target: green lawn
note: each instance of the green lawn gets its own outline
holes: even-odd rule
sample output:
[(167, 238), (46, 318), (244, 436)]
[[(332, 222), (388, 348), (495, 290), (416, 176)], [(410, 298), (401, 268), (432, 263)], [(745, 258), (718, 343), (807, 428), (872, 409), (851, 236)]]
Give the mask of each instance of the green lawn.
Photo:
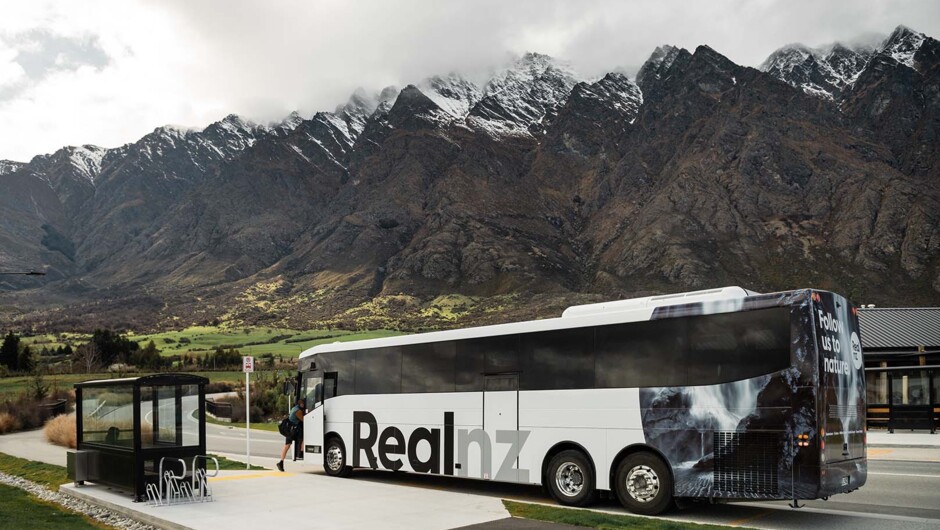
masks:
[(698, 530), (730, 528), (726, 526), (679, 522), (645, 517), (611, 514), (588, 510), (564, 508), (537, 504), (516, 502), (504, 500), (503, 503), (512, 517), (551, 522), (583, 527), (610, 530), (634, 529), (639, 530)]
[(45, 530), (53, 528), (57, 530), (88, 529), (105, 529), (113, 527), (104, 525), (75, 512), (67, 511), (54, 504), (39, 499), (30, 495), (25, 491), (15, 487), (0, 484), (0, 528), (23, 530)]
[[(18, 476), (45, 486), (53, 490), (57, 489), (59, 485), (69, 482), (65, 467), (38, 462), (20, 458), (2, 453), (0, 453), (0, 470), (8, 474)], [(1, 524), (0, 528), (9, 528), (2, 525)]]

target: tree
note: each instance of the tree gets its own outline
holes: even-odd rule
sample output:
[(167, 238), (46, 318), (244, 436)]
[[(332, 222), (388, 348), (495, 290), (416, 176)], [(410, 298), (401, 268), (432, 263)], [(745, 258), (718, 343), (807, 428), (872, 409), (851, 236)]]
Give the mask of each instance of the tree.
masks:
[(90, 342), (78, 347), (75, 351), (75, 358), (78, 363), (85, 368), (85, 373), (91, 373), (100, 366), (102, 360), (101, 353), (97, 345), (93, 342)]
[(13, 371), (18, 369), (19, 344), (20, 340), (11, 330), (5, 337), (2, 346), (0, 346), (0, 363)]
[(26, 345), (19, 353), (17, 359), (17, 369), (23, 372), (32, 372), (35, 366), (35, 361), (32, 355), (31, 349)]
[(31, 397), (32, 397), (38, 401), (45, 399), (49, 393), (50, 385), (44, 379), (40, 371), (36, 371), (34, 375), (29, 380), (27, 383), (27, 390)]
[(139, 346), (136, 342), (129, 340), (124, 336), (106, 329), (96, 329), (92, 336), (91, 342), (95, 344), (98, 350), (100, 357), (100, 362), (105, 366), (113, 364), (123, 357), (126, 358), (132, 353), (138, 350)]

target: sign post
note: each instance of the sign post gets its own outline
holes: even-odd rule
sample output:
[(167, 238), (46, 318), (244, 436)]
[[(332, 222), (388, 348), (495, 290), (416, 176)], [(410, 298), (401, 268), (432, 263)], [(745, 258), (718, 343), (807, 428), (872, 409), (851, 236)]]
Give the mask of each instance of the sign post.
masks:
[(249, 374), (253, 372), (254, 364), (252, 356), (243, 356), (243, 370), (245, 374), (246, 387), (245, 391), (246, 401), (246, 469), (250, 469), (250, 391)]

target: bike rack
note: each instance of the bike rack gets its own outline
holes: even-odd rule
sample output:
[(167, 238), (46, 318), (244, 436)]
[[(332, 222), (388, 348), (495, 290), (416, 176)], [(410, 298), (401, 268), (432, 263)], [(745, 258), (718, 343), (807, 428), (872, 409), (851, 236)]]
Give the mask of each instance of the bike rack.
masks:
[[(212, 495), (212, 491), (207, 479), (218, 476), (220, 469), (218, 461), (215, 457), (198, 455), (193, 458), (193, 465), (194, 472), (192, 478), (192, 485), (191, 489), (193, 496), (195, 502), (212, 502), (214, 499)], [(196, 466), (199, 459), (207, 460), (211, 459), (215, 465), (215, 469), (212, 475), (208, 475), (206, 469)]]
[[(155, 506), (166, 506), (176, 504), (184, 504), (198, 502), (213, 502), (212, 492), (207, 479), (219, 475), (219, 466), (217, 458), (198, 455), (192, 459), (192, 467), (193, 471), (190, 482), (186, 479), (187, 467), (186, 462), (180, 458), (166, 457), (161, 458), (158, 467), (158, 480), (156, 484), (149, 484), (146, 489), (148, 504)], [(212, 475), (208, 475), (205, 469), (198, 467), (199, 458), (206, 460), (212, 459), (216, 468)], [(164, 461), (181, 464), (182, 472), (178, 475), (169, 470), (163, 471)]]

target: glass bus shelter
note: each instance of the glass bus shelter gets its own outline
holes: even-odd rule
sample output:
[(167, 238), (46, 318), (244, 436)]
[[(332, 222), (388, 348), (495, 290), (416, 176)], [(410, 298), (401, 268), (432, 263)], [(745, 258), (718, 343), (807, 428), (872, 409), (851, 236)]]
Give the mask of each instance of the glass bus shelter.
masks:
[(869, 427), (883, 427), (892, 432), (896, 429), (929, 429), (931, 433), (935, 433), (940, 425), (940, 364), (931, 366), (909, 366), (878, 368), (866, 368), (867, 418)]
[[(129, 378), (87, 381), (76, 384), (76, 414), (77, 450), (68, 454), (68, 476), (78, 484), (88, 481), (106, 485), (133, 493), (136, 501), (144, 500), (147, 485), (157, 482), (161, 459), (166, 458), (162, 469), (178, 472), (182, 466), (172, 466), (176, 458), (190, 463), (196, 455), (206, 455), (205, 406), (205, 389), (208, 379), (190, 374), (168, 373)], [(200, 459), (202, 467), (206, 460)]]

